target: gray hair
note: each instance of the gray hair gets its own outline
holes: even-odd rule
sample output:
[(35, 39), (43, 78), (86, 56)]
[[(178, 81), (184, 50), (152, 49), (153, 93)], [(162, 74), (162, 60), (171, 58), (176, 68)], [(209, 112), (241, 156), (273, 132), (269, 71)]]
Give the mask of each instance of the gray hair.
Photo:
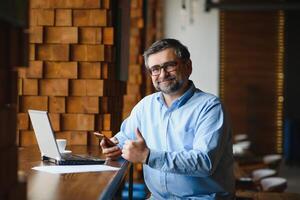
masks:
[(179, 40), (168, 38), (164, 39), (162, 39), (155, 42), (146, 50), (145, 51), (143, 55), (145, 64), (145, 65), (148, 69), (148, 60), (149, 56), (156, 53), (166, 49), (169, 48), (170, 48), (174, 49), (175, 53), (176, 56), (181, 60), (185, 62), (189, 60), (190, 58), (190, 54), (187, 47), (182, 44)]

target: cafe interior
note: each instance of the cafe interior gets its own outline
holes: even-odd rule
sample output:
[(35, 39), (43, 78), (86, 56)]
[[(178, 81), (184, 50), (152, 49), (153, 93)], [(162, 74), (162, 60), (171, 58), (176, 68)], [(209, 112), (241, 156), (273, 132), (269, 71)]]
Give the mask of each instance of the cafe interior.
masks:
[(162, 38), (176, 38), (186, 45), (191, 53), (193, 71), (190, 78), (197, 88), (220, 97), (230, 119), (233, 146), (236, 199), (300, 199), (300, 149), (300, 86), (299, 71), (300, 39), (300, 3), (294, 0), (83, 0), (1, 0), (0, 5), (0, 170), (0, 199), (138, 199), (147, 199), (149, 192), (143, 180), (142, 165), (125, 162), (110, 164), (123, 170), (111, 172), (56, 174), (38, 173), (31, 167), (47, 165), (41, 160), (36, 137), (28, 113), (30, 109), (47, 111), (55, 138), (67, 139), (67, 148), (75, 152), (92, 152), (102, 157), (98, 139), (92, 132), (97, 131), (110, 138), (119, 131), (121, 123), (130, 113), (133, 107), (145, 96), (155, 92), (149, 75), (144, 65), (143, 51), (155, 41)]

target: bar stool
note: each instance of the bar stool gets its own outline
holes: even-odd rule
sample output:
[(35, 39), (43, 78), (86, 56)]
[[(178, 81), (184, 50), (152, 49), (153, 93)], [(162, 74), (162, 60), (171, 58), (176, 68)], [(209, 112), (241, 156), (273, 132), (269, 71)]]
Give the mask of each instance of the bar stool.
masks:
[(261, 187), (262, 191), (267, 192), (284, 192), (284, 191), (287, 187), (287, 180), (285, 178), (277, 177), (271, 177), (263, 179), (260, 182)]
[(265, 155), (263, 158), (263, 163), (264, 163), (269, 166), (269, 168), (275, 169), (278, 170), (281, 162), (282, 160), (282, 155), (276, 154), (271, 154), (269, 155)]
[(273, 176), (274, 176), (278, 173), (276, 171), (272, 169), (269, 169), (265, 168), (267, 169), (258, 169), (253, 171), (251, 177), (252, 175), (252, 178), (254, 182), (258, 182), (262, 179)]

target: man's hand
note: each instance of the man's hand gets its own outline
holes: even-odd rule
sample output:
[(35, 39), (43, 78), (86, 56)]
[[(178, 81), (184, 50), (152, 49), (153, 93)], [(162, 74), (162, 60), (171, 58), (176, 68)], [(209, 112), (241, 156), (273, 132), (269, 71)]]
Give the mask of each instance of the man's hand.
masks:
[(150, 151), (147, 146), (145, 142), (143, 137), (138, 129), (137, 128), (135, 132), (137, 140), (127, 140), (124, 145), (122, 151), (122, 157), (125, 159), (134, 163), (145, 163), (147, 158)]
[[(116, 145), (113, 146), (110, 144), (110, 141), (113, 142), (114, 144), (118, 144), (118, 140), (117, 139), (113, 137), (114, 138), (109, 139), (105, 137), (101, 139), (100, 145), (102, 149), (102, 153), (107, 157), (105, 158), (113, 159), (117, 159), (122, 153), (120, 148)], [(109, 141), (105, 141), (107, 140), (111, 140)]]

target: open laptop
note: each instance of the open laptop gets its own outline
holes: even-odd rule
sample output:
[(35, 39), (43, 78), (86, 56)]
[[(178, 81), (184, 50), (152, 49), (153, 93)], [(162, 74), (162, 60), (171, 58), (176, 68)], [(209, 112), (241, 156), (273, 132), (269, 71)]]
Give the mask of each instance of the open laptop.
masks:
[(47, 112), (47, 111), (32, 110), (28, 110), (30, 118), (35, 134), (37, 141), (41, 154), (42, 160), (47, 160), (55, 163), (59, 165), (82, 165), (99, 164), (103, 164), (106, 160), (88, 156), (84, 156), (68, 154), (64, 154), (60, 153), (56, 141)]

